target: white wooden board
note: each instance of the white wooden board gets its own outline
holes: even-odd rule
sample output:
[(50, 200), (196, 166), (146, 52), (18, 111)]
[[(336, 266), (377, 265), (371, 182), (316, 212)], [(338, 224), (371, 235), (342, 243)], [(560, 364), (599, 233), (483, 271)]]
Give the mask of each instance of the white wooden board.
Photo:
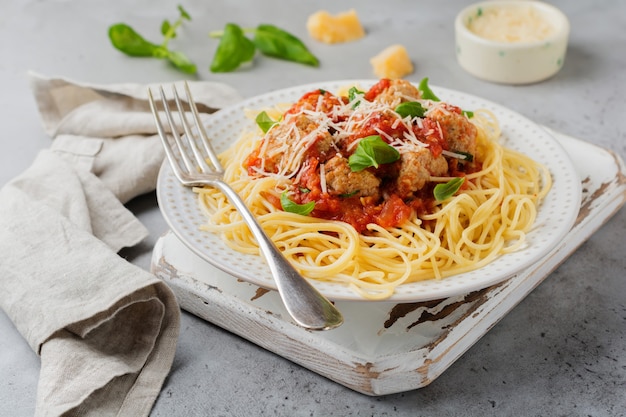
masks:
[(427, 302), (407, 303), (337, 301), (337, 305), (344, 315), (346, 323), (334, 330), (319, 333), (305, 330), (291, 322), (276, 291), (269, 291), (239, 280), (210, 265), (191, 252), (170, 231), (161, 237), (155, 246), (152, 258), (152, 272), (167, 283), (175, 292), (183, 309), (245, 338), (258, 345), (356, 391), (371, 395), (382, 395), (416, 389), (432, 382), (529, 293), (603, 224), (626, 202), (626, 169), (622, 160), (614, 153), (571, 137), (552, 132), (566, 149), (576, 166), (583, 188), (581, 207), (576, 223), (566, 238), (539, 263), (506, 281), (488, 288), (461, 296)]

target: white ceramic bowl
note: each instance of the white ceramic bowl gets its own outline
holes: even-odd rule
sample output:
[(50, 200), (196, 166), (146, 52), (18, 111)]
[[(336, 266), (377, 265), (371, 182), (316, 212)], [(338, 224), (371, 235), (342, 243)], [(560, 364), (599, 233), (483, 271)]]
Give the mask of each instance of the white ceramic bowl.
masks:
[[(543, 2), (531, 0), (491, 0), (474, 4), (463, 9), (457, 16), (455, 22), (456, 48), (457, 60), (461, 67), (476, 77), (493, 82), (511, 84), (525, 84), (539, 82), (552, 76), (560, 70), (564, 63), (570, 28), (568, 19), (560, 10)], [(473, 19), (481, 18), (491, 11), (502, 10), (512, 13), (528, 13), (529, 6), (536, 16), (540, 17), (547, 23), (552, 26), (552, 30), (548, 36), (542, 39), (517, 42), (510, 42), (503, 40), (492, 40), (482, 37), (471, 31), (469, 27)]]

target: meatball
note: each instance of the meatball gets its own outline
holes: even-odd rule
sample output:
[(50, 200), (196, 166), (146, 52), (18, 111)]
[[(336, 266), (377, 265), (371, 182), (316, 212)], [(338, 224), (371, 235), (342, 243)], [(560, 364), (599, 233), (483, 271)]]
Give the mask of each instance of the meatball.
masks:
[(429, 118), (438, 122), (443, 132), (444, 137), (448, 145), (448, 150), (463, 152), (475, 155), (476, 151), (476, 145), (477, 129), (461, 112), (454, 109), (449, 109), (438, 107), (428, 114)]
[[(259, 168), (263, 167), (264, 172), (275, 173), (279, 172), (285, 167), (296, 166), (309, 154), (323, 155), (331, 149), (333, 141), (331, 135), (327, 131), (315, 132), (318, 127), (317, 123), (313, 122), (304, 115), (300, 114), (292, 117), (270, 129), (260, 144), (257, 150), (258, 159), (254, 164)], [(301, 153), (301, 151), (304, 146), (305, 152)], [(301, 139), (307, 137), (306, 141)]]
[(400, 197), (404, 198), (423, 188), (426, 183), (430, 181), (430, 176), (442, 176), (446, 174), (448, 170), (448, 166), (447, 162), (443, 156), (434, 157), (429, 149), (425, 148), (419, 151), (402, 153), (400, 161), (400, 166), (396, 182), (396, 190)]
[(421, 95), (418, 89), (408, 81), (404, 80), (391, 80), (389, 86), (376, 96), (374, 101), (386, 104), (392, 107), (394, 107), (403, 102), (411, 101), (415, 101), (421, 98)]
[(356, 172), (351, 171), (348, 160), (340, 155), (336, 155), (328, 160), (325, 165), (325, 174), (328, 193), (336, 195), (357, 195), (361, 197), (373, 197), (378, 198), (381, 180), (374, 174), (367, 170)]

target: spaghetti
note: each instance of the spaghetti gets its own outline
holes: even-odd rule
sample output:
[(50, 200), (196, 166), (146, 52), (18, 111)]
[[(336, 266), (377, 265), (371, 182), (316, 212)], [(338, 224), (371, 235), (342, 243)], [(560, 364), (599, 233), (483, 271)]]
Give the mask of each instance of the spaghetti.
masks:
[[(265, 134), (260, 130), (246, 133), (220, 156), (226, 171), (224, 178), (242, 197), (265, 231), (294, 266), (307, 278), (348, 285), (367, 300), (389, 298), (400, 284), (422, 280), (440, 279), (482, 267), (500, 255), (524, 248), (526, 235), (535, 220), (538, 204), (551, 188), (551, 177), (545, 167), (499, 143), (500, 129), (495, 116), (487, 110), (476, 110), (470, 117), (458, 107), (428, 97), (409, 82), (382, 80), (365, 93), (352, 89), (350, 96), (334, 95), (322, 90), (310, 93), (288, 108), (266, 109), (268, 119), (277, 121)], [(218, 190), (207, 187), (194, 189), (208, 222), (201, 229), (219, 234), (229, 247), (243, 253), (258, 254), (258, 246), (236, 210)], [(397, 159), (355, 171), (346, 168), (365, 139), (372, 136), (382, 148), (389, 146), (398, 152)], [(463, 184), (440, 201), (432, 197), (436, 184), (446, 185), (459, 178)], [(398, 107), (401, 103), (420, 103), (424, 114), (407, 114)], [(306, 206), (313, 209), (305, 216), (298, 209)], [(293, 204), (298, 210), (291, 210), (284, 203)]]

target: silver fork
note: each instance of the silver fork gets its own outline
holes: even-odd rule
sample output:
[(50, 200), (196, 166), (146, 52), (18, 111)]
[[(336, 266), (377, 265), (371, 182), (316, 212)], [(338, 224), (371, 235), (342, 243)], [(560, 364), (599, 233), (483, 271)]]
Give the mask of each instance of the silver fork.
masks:
[[(240, 196), (222, 179), (224, 171), (212, 146), (200, 118), (187, 83), (184, 86), (187, 101), (191, 110), (195, 124), (196, 135), (188, 121), (176, 88), (172, 85), (172, 93), (184, 131), (183, 136), (179, 133), (162, 86), (159, 89), (164, 111), (176, 146), (181, 157), (177, 157), (169, 140), (161, 121), (152, 91), (148, 89), (149, 102), (155, 121), (158, 133), (162, 141), (166, 155), (175, 175), (182, 184), (189, 187), (207, 185), (218, 188), (238, 210), (253, 234), (268, 264), (282, 300), (288, 312), (297, 324), (310, 330), (326, 330), (335, 328), (343, 323), (343, 317), (333, 304), (321, 294), (304, 278), (291, 265), (263, 230)], [(196, 143), (196, 136), (200, 139), (202, 150)], [(212, 166), (207, 163), (206, 155)]]

